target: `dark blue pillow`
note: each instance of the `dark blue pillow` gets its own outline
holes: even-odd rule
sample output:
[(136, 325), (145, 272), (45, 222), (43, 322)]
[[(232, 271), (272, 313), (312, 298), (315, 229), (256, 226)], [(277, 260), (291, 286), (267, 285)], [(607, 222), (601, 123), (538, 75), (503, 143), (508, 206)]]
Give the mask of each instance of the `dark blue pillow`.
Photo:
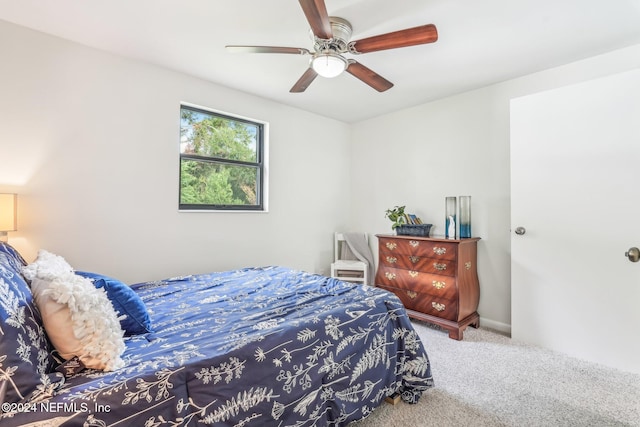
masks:
[(96, 288), (104, 288), (120, 320), (121, 327), (124, 331), (126, 336), (145, 334), (151, 332), (151, 321), (143, 301), (133, 289), (120, 281), (110, 277), (95, 273), (80, 271), (75, 271), (77, 275), (91, 279)]
[(27, 262), (23, 258), (16, 249), (6, 242), (0, 241), (0, 252), (4, 253), (8, 255), (5, 259), (7, 262), (7, 266), (14, 268), (12, 269), (21, 274), (22, 267), (26, 266)]
[(54, 361), (50, 356), (51, 347), (42, 324), (42, 320), (29, 287), (21, 273), (21, 268), (26, 264), (21, 256), (8, 243), (0, 242), (0, 369), (4, 375), (0, 375), (0, 402), (11, 403), (38, 401), (51, 397), (56, 389), (64, 383), (63, 375), (53, 372)]

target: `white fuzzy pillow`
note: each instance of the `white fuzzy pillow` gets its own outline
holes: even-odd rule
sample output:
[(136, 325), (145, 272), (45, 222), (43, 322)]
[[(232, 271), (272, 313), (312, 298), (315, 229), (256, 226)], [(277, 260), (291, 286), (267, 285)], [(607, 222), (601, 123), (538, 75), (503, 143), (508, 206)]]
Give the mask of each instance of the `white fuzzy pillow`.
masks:
[(73, 270), (62, 257), (40, 250), (35, 262), (24, 267), (23, 273), (31, 282), (31, 288), (37, 306), (41, 313), (44, 327), (52, 343), (63, 359), (68, 360), (77, 356), (86, 367), (108, 371), (118, 369), (124, 366), (121, 356), (125, 348), (122, 331), (115, 311), (104, 290), (95, 288), (90, 280), (74, 274)]
[(73, 273), (74, 270), (63, 257), (56, 255), (45, 250), (39, 250), (35, 261), (21, 269), (25, 278), (30, 281), (37, 277), (47, 280), (52, 280), (66, 273)]

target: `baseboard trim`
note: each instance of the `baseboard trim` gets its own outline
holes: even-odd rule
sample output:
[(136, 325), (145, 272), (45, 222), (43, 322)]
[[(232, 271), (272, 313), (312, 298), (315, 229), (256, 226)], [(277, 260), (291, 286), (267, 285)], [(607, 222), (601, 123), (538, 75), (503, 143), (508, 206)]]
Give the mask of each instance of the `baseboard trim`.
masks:
[(481, 316), (480, 319), (480, 324), (482, 328), (485, 328), (495, 330), (506, 335), (511, 336), (511, 325), (504, 323), (485, 318)]

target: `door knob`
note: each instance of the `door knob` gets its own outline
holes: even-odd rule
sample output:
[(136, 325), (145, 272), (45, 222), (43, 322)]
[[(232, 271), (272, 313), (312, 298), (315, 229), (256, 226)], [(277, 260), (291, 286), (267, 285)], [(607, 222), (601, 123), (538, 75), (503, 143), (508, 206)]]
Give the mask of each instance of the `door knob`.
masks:
[(631, 247), (626, 253), (625, 251), (625, 256), (632, 262), (638, 262), (640, 259), (640, 250), (636, 247)]
[(518, 235), (524, 235), (526, 233), (526, 229), (523, 227), (520, 226), (515, 229), (515, 233)]

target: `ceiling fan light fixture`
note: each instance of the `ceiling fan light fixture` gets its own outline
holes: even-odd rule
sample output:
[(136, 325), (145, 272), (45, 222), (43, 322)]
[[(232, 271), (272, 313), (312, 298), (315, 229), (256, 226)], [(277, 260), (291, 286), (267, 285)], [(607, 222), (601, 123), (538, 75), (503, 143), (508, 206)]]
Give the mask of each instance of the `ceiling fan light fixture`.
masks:
[(326, 78), (332, 78), (338, 76), (347, 69), (348, 62), (345, 58), (338, 54), (332, 52), (318, 53), (312, 58), (311, 65), (314, 71), (319, 75)]

